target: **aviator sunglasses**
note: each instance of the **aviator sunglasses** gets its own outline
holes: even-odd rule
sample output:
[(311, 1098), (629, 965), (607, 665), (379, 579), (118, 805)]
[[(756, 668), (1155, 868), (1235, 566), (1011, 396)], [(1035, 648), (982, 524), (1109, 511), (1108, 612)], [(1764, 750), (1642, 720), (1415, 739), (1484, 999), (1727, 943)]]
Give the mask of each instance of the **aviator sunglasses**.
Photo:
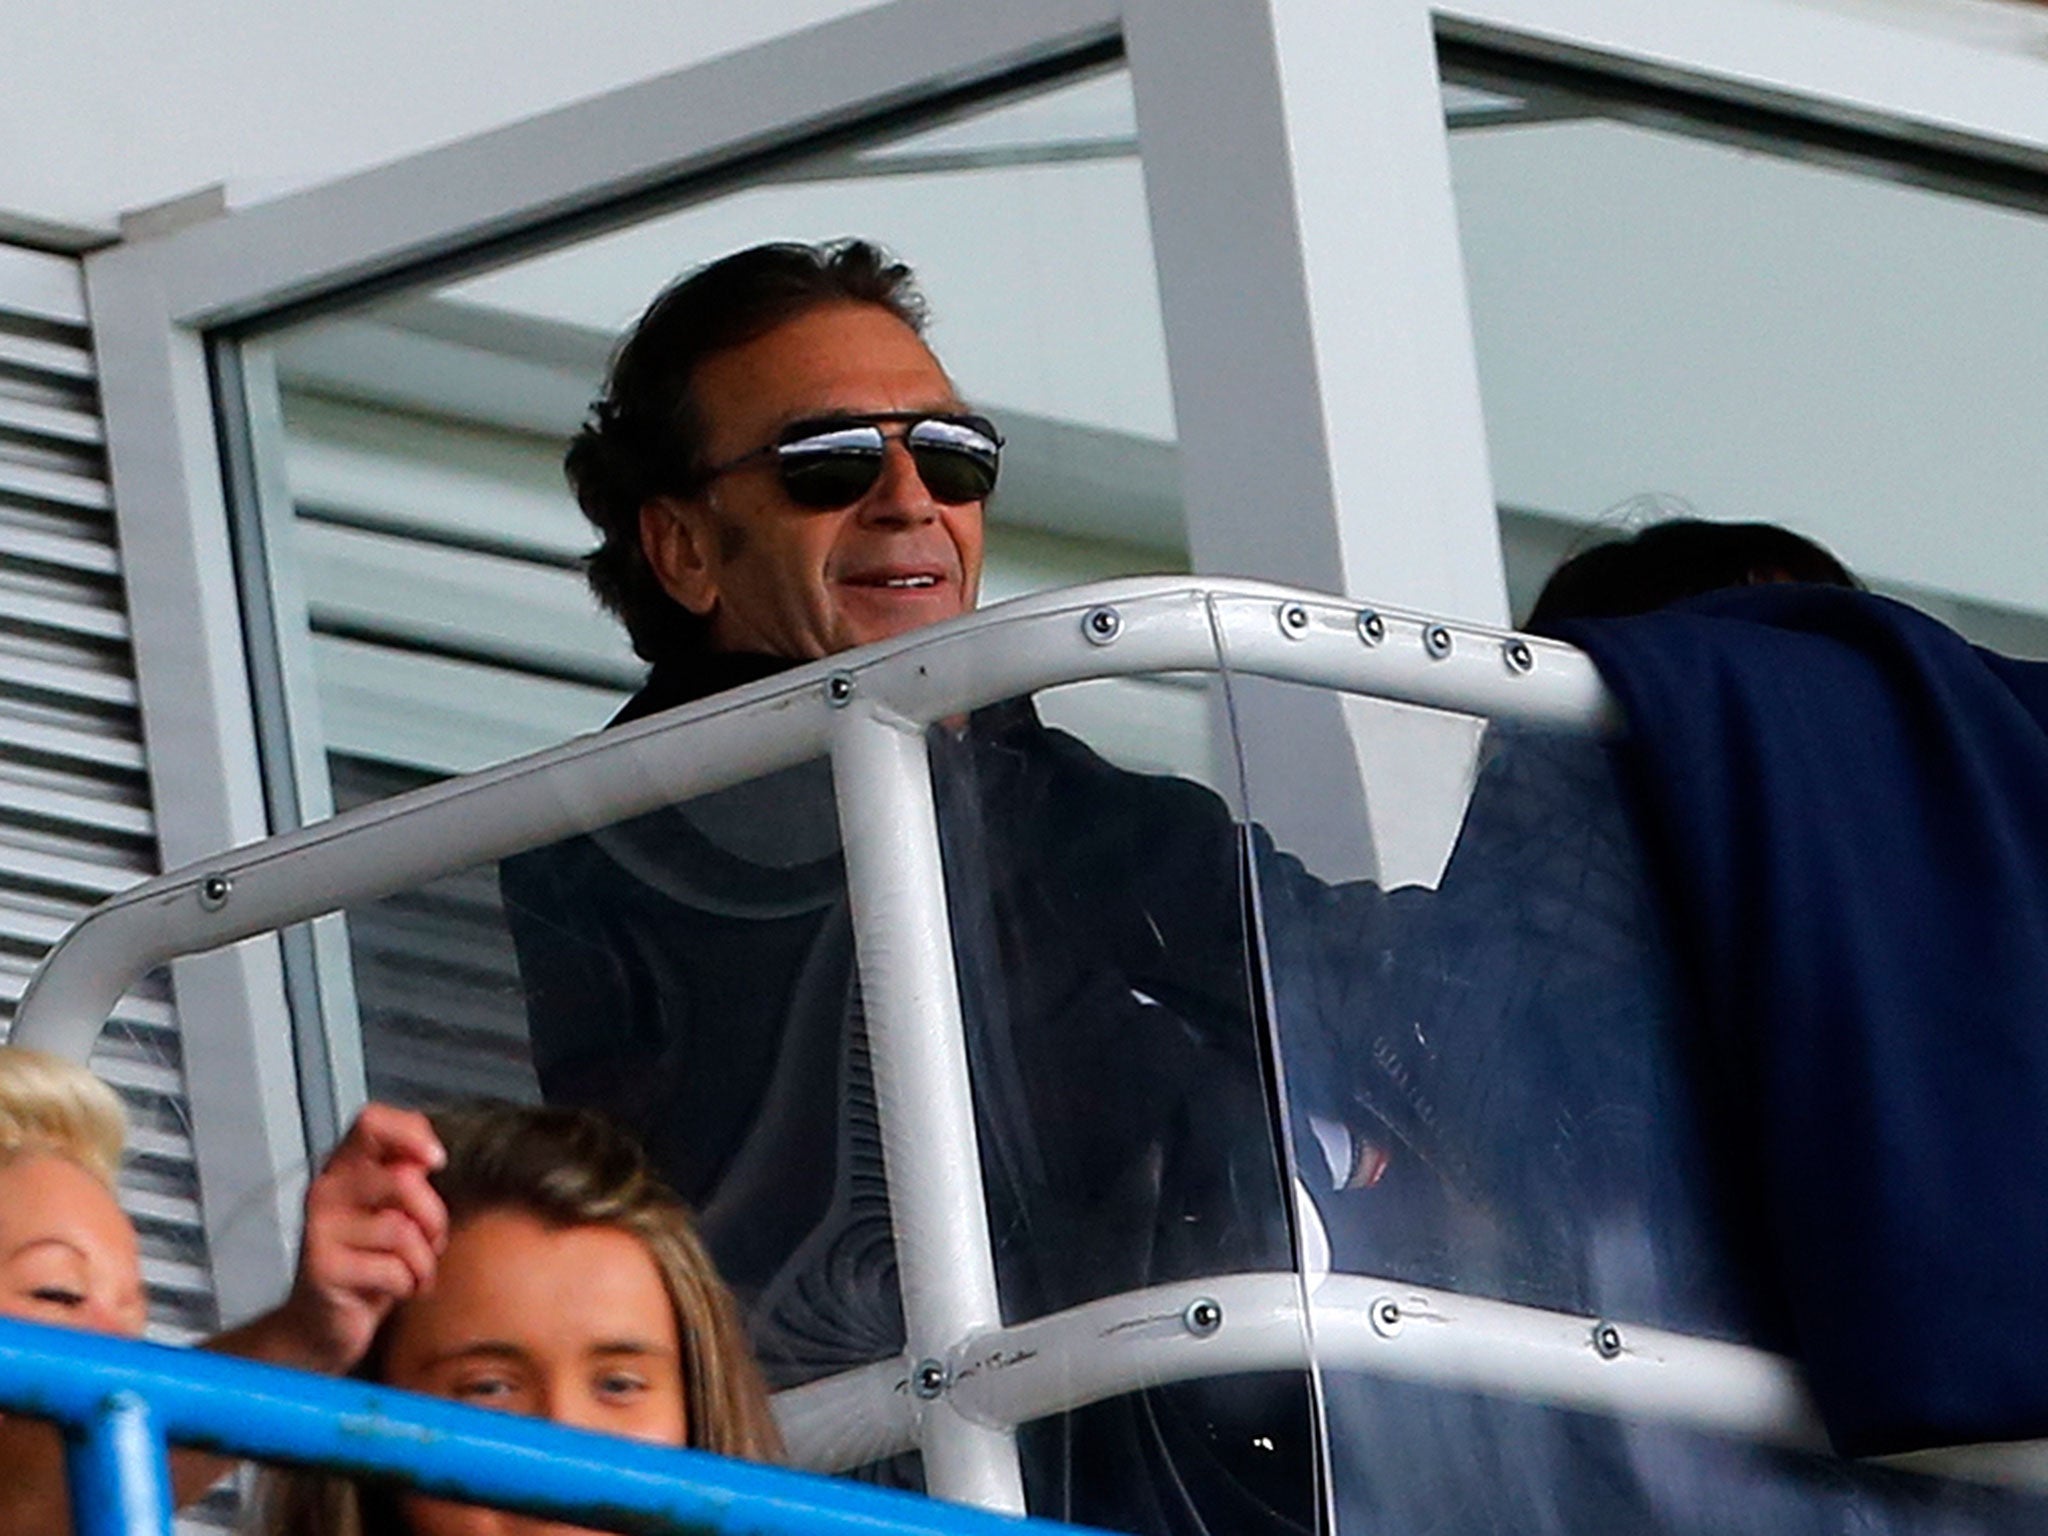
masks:
[(985, 500), (996, 484), (1003, 438), (986, 418), (975, 415), (904, 411), (813, 419), (791, 423), (773, 442), (707, 470), (707, 481), (762, 460), (773, 461), (784, 493), (798, 506), (822, 511), (849, 507), (866, 495), (881, 477), (888, 439), (901, 439), (928, 493), (942, 504), (964, 504)]

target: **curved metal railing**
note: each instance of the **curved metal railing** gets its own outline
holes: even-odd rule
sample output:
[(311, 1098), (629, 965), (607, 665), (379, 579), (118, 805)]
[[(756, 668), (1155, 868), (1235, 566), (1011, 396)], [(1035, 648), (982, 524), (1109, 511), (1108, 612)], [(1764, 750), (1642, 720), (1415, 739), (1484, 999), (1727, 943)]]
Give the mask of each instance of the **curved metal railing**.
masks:
[[(915, 1443), (935, 1494), (999, 1509), (1023, 1509), (1013, 1432), (1018, 1422), (1112, 1393), (1195, 1373), (1304, 1365), (1310, 1333), (1323, 1363), (1687, 1423), (1777, 1443), (1814, 1444), (1813, 1422), (1788, 1366), (1740, 1346), (1630, 1329), (1631, 1347), (1600, 1349), (1598, 1322), (1352, 1277), (1329, 1277), (1313, 1295), (1299, 1276), (1240, 1276), (1210, 1281), (1219, 1324), (1198, 1339), (1142, 1326), (1164, 1302), (1146, 1291), (1005, 1329), (998, 1306), (925, 741), (927, 724), (1063, 683), (1172, 671), (1253, 675), (1466, 714), (1604, 730), (1616, 723), (1612, 705), (1586, 657), (1562, 644), (1251, 582), (1178, 577), (1115, 582), (1020, 599), (584, 740), (386, 801), (163, 875), (105, 902), (51, 952), (20, 1005), (14, 1038), (83, 1059), (120, 994), (150, 966), (316, 916), (829, 753), (832, 759), (901, 1274), (907, 1341), (904, 1357), (782, 1395), (778, 1409), (800, 1460), (841, 1467)], [(1395, 1339), (1381, 1301), (1419, 1319)], [(1028, 1337), (1033, 1365), (992, 1370)], [(1117, 1324), (1115, 1347), (1096, 1348), (1105, 1317)]]

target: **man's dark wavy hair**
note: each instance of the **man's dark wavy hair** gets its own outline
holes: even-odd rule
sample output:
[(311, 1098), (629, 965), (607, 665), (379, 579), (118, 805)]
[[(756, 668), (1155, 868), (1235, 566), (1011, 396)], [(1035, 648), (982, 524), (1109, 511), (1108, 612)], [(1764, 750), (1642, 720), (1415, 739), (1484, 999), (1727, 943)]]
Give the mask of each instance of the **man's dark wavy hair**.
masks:
[(688, 496), (702, 487), (703, 422), (691, 389), (696, 370), (712, 355), (750, 342), (814, 309), (841, 302), (880, 306), (922, 334), (926, 309), (909, 268), (866, 240), (848, 239), (823, 244), (773, 243), (746, 249), (683, 276), (658, 295), (613, 355), (602, 395), (567, 450), (564, 469), (579, 504), (601, 537), (585, 564), (590, 586), (602, 604), (624, 622), (637, 654), (650, 663), (703, 649), (705, 622), (671, 599), (643, 555), (639, 515), (645, 502), (660, 495)]

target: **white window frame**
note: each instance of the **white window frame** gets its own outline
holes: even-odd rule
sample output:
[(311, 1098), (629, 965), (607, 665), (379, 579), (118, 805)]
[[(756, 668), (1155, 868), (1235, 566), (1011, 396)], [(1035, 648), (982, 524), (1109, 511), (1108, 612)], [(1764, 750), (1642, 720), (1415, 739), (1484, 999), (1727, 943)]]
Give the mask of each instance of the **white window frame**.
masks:
[[(96, 252), (86, 263), (142, 710), (164, 863), (176, 866), (273, 832), (265, 805), (208, 357), (209, 334), (597, 210), (689, 176), (730, 177), (789, 145), (1122, 38), (1132, 68), (1195, 570), (1291, 581), (1485, 623), (1504, 617), (1498, 543), (1432, 48), (1431, 22), (1457, 35), (2031, 167), (2048, 166), (2048, 62), (1976, 41), (1959, 19), (1949, 35), (1803, 0), (1446, 0), (1213, 0), (899, 0), (301, 193)], [(261, 939), (176, 965), (195, 1138), (224, 1317), (237, 1318), (272, 1299), (288, 1272), (297, 1194), (277, 1177), (306, 1155), (279, 949)], [(348, 1111), (345, 1089), (315, 1120)]]

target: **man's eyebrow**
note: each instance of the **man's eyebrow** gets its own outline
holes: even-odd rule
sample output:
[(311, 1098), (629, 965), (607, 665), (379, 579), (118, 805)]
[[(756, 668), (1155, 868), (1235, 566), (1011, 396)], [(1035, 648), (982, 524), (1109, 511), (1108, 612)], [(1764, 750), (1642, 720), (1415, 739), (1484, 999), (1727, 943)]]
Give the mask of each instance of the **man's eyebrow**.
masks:
[(879, 418), (898, 419), (929, 415), (958, 415), (972, 409), (958, 396), (950, 394), (907, 406), (890, 408), (826, 407), (797, 409), (788, 413), (779, 420), (773, 430), (779, 433), (803, 425), (858, 424)]

